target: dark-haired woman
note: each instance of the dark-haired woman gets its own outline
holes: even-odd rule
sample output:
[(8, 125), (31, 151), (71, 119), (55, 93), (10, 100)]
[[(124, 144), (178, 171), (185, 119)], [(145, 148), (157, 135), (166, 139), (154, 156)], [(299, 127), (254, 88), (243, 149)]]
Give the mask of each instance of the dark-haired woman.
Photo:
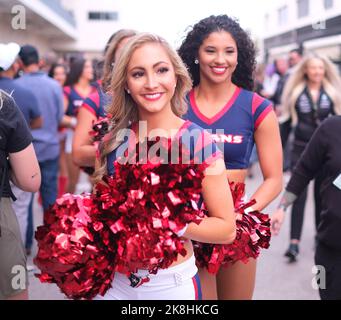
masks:
[(58, 82), (59, 82), (62, 87), (64, 86), (66, 81), (67, 75), (67, 69), (65, 65), (61, 63), (54, 63), (51, 67), (48, 74), (49, 76), (50, 77), (54, 79)]
[[(83, 102), (90, 94), (97, 91), (99, 85), (92, 83), (94, 75), (92, 61), (77, 57), (73, 59), (70, 65), (70, 70), (66, 81), (66, 85), (64, 88), (64, 103), (66, 111), (66, 115), (73, 117), (74, 128), (77, 123), (77, 113)], [(74, 193), (75, 191), (79, 176), (80, 169), (73, 162), (71, 155), (72, 151), (73, 129), (68, 129), (66, 141), (66, 156), (68, 168), (68, 176), (69, 180), (67, 192)]]
[[(256, 200), (254, 210), (263, 210), (280, 193), (282, 186), (282, 152), (277, 119), (270, 102), (252, 91), (254, 87), (253, 74), (255, 67), (255, 50), (254, 45), (249, 36), (236, 21), (225, 15), (207, 17), (198, 22), (187, 35), (180, 48), (179, 53), (191, 73), (194, 87), (188, 96), (189, 110), (186, 117), (191, 121), (206, 129), (210, 129), (217, 143), (221, 145), (224, 155), (227, 170), (226, 174), (230, 182), (245, 182), (250, 155), (254, 144), (256, 145), (264, 181), (250, 198)], [(221, 268), (216, 277), (202, 269), (200, 274), (204, 299), (251, 299), (255, 285), (256, 263), (255, 259), (249, 259), (248, 263), (237, 261)]]
[(101, 118), (106, 117), (106, 112), (105, 108), (110, 102), (110, 97), (107, 93), (110, 84), (114, 62), (116, 61), (121, 50), (130, 39), (137, 34), (136, 31), (128, 29), (121, 29), (111, 36), (105, 49), (104, 56), (103, 76), (99, 82), (99, 86), (98, 90), (90, 94), (84, 101), (77, 115), (77, 125), (74, 136), (72, 148), (73, 162), (80, 166), (93, 167), (95, 163), (96, 149), (93, 143), (92, 138), (89, 134), (94, 123)]

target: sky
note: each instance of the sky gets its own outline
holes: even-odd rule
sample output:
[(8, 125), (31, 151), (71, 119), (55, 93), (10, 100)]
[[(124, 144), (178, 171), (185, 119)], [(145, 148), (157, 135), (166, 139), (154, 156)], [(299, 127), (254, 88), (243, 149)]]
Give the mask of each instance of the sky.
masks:
[(181, 39), (186, 35), (186, 28), (194, 24), (201, 19), (213, 14), (225, 14), (237, 18), (243, 28), (249, 30), (254, 38), (260, 37), (264, 31), (264, 16), (270, 4), (271, 0), (121, 0), (120, 11), (122, 27), (134, 28), (139, 31), (153, 32), (158, 34), (163, 37), (176, 47), (181, 43)]

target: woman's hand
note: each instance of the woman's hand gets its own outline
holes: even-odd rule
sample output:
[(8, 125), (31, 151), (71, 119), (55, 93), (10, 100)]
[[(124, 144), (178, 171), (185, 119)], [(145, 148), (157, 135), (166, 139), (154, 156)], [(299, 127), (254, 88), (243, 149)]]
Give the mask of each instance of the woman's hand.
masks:
[(273, 214), (271, 217), (271, 231), (274, 235), (278, 235), (281, 227), (284, 221), (285, 215), (283, 208), (278, 208)]

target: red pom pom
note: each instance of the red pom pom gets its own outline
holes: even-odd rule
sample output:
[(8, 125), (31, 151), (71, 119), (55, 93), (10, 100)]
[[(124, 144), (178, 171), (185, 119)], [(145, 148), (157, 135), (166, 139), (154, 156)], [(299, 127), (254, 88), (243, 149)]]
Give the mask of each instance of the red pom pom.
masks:
[[(161, 268), (166, 268), (176, 261), (179, 254), (184, 256), (186, 252), (183, 241), (175, 234), (191, 222), (200, 223), (205, 215), (197, 208), (205, 166), (192, 164), (163, 165), (162, 162), (154, 163), (148, 162), (144, 164), (122, 165), (115, 161), (115, 176), (104, 176), (102, 182), (95, 186), (95, 194), (82, 196), (64, 195), (45, 215), (45, 224), (36, 233), (39, 250), (35, 262), (42, 272), (38, 277), (43, 282), (54, 282), (69, 298), (80, 299), (90, 299), (99, 294), (104, 295), (110, 286), (115, 271), (125, 273), (136, 272), (137, 268), (147, 269), (154, 274)], [(170, 148), (168, 140), (163, 147)]]
[(55, 283), (67, 297), (74, 299), (91, 299), (98, 294), (104, 295), (107, 290), (111, 287), (111, 283), (114, 275), (113, 265), (111, 260), (115, 253), (105, 246), (98, 238), (97, 231), (94, 230), (93, 222), (90, 216), (90, 212), (94, 207), (90, 195), (83, 195), (79, 196), (66, 194), (55, 203), (44, 215), (44, 225), (39, 227), (35, 235), (38, 245), (38, 253), (33, 262), (41, 269), (41, 274), (35, 274), (42, 282), (48, 282)]
[[(115, 171), (115, 177), (104, 177), (104, 183), (99, 183), (96, 187), (96, 202), (101, 205), (97, 219), (104, 221), (117, 236), (116, 270), (123, 273), (135, 272), (139, 268), (147, 269), (155, 274), (159, 268), (168, 268), (177, 258), (178, 254), (186, 255), (182, 240), (175, 234), (190, 222), (200, 223), (204, 216), (197, 206), (201, 191), (201, 183), (204, 176), (204, 166), (189, 164), (163, 165), (162, 161), (152, 163), (139, 153), (140, 148), (137, 144), (137, 152), (134, 156), (147, 163), (144, 164), (139, 163), (132, 165), (122, 165), (117, 162), (114, 163)], [(167, 139), (163, 146), (168, 149), (170, 145)]]
[(94, 141), (97, 142), (101, 141), (106, 134), (108, 133), (110, 119), (110, 115), (106, 117), (100, 118), (93, 124), (92, 129), (89, 133), (90, 136), (92, 136)]
[(261, 248), (268, 248), (270, 244), (271, 233), (270, 228), (270, 219), (268, 215), (257, 211), (244, 211), (255, 203), (255, 199), (245, 204), (242, 199), (243, 195), (244, 195), (245, 185), (241, 183), (231, 183), (230, 186), (235, 206), (237, 232), (235, 241), (231, 244), (227, 245), (210, 244), (206, 244), (195, 242), (195, 253), (197, 265), (202, 268), (207, 268), (208, 272), (215, 274), (217, 273), (221, 266), (226, 266), (237, 261), (248, 262), (249, 258), (258, 258)]

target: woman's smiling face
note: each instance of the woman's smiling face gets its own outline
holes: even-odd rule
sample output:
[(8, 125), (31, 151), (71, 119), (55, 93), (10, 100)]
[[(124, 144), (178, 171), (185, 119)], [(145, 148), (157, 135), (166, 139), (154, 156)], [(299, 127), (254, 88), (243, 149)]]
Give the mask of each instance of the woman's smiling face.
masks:
[(160, 44), (154, 43), (147, 43), (135, 50), (128, 65), (127, 72), (127, 88), (130, 92), (131, 96), (138, 106), (140, 113), (151, 113), (160, 112), (165, 108), (171, 108), (171, 100), (174, 94), (176, 83), (176, 78), (173, 65), (165, 49)]
[(225, 31), (215, 31), (210, 34), (203, 42), (199, 48), (198, 55), (200, 70), (200, 79), (205, 79), (210, 82), (217, 83), (225, 82), (231, 80), (233, 72), (234, 72), (237, 66), (238, 55), (238, 51), (236, 43), (231, 34)]

